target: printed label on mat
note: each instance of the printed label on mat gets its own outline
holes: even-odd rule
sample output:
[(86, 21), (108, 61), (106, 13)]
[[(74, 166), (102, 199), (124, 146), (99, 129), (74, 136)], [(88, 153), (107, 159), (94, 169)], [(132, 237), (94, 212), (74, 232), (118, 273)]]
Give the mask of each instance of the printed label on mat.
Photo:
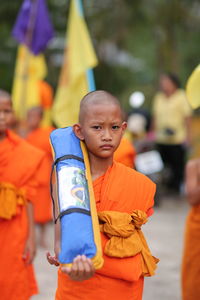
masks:
[(61, 168), (58, 172), (58, 191), (60, 208), (60, 212), (62, 212), (70, 207), (75, 207), (82, 208), (88, 210), (90, 210), (90, 206), (88, 188), (87, 182), (85, 177), (85, 173), (82, 169), (74, 167), (61, 167)]

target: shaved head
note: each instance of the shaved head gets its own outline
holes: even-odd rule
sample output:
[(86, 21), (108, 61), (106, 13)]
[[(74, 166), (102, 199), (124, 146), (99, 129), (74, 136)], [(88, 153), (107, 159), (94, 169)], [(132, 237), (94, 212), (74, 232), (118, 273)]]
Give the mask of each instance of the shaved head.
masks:
[(27, 125), (29, 130), (34, 130), (40, 127), (43, 116), (43, 111), (42, 107), (38, 106), (36, 106), (31, 108), (30, 108), (27, 113)]
[(122, 117), (123, 120), (123, 115), (120, 103), (118, 99), (114, 96), (108, 92), (102, 90), (98, 90), (89, 93), (83, 97), (80, 104), (79, 121), (81, 123), (83, 123), (85, 116), (90, 109), (91, 106), (99, 105), (103, 104), (104, 105), (111, 105), (119, 107)]
[(42, 119), (43, 113), (43, 108), (40, 106), (36, 106), (34, 107), (33, 107), (28, 110), (28, 114), (33, 113), (38, 113), (41, 117)]
[(6, 91), (0, 89), (0, 99), (6, 99), (10, 101), (12, 103), (11, 99), (11, 95)]

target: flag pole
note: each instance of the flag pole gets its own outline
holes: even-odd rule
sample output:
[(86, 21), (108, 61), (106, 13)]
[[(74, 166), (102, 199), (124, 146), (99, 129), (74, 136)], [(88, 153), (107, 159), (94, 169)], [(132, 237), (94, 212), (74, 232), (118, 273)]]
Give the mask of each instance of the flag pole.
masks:
[[(97, 90), (96, 89), (94, 77), (94, 74), (93, 69), (88, 69), (86, 72), (87, 79), (88, 85), (88, 90), (89, 92)], [(78, 7), (78, 9), (80, 16), (84, 18), (84, 12), (82, 0), (70, 0), (72, 1), (76, 1), (76, 3)]]
[(23, 83), (21, 91), (20, 103), (20, 107), (22, 119), (25, 118), (26, 111), (26, 107), (27, 93), (28, 95), (27, 91), (28, 73), (29, 64), (30, 58), (30, 53), (29, 49), (31, 46), (31, 45), (33, 38), (34, 28), (36, 20), (38, 4), (38, 0), (31, 0), (32, 4), (31, 6), (29, 20), (26, 33), (25, 36), (25, 45), (26, 43), (28, 49), (25, 50), (25, 57), (24, 68), (22, 78)]

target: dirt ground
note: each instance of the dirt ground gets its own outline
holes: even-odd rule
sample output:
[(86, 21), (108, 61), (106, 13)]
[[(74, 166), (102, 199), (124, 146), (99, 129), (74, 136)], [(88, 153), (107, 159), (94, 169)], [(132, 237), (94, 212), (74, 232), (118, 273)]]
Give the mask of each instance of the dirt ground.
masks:
[[(181, 300), (180, 283), (180, 272), (183, 244), (183, 240), (185, 219), (188, 209), (188, 207), (184, 198), (179, 199), (175, 199), (172, 197), (166, 197), (162, 199), (160, 206), (155, 209), (155, 213), (144, 227), (143, 230), (147, 239), (154, 256), (158, 257), (160, 261), (155, 277), (145, 279), (144, 295), (143, 300)], [(31, 298), (33, 300), (53, 300), (57, 283), (57, 269), (48, 264), (45, 257), (46, 250), (39, 248), (35, 262), (35, 266), (36, 274), (40, 290), (40, 294)], [(53, 225), (49, 225), (48, 232), (48, 238), (49, 248), (52, 252), (53, 246)]]

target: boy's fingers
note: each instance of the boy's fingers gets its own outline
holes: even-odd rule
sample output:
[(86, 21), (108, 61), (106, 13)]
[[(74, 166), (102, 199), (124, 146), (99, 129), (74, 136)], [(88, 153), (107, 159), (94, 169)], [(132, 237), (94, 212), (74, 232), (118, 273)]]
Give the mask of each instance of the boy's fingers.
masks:
[(87, 259), (88, 258), (84, 255), (81, 255), (81, 259), (82, 261), (86, 261)]
[(75, 257), (73, 261), (73, 262), (77, 262), (81, 260), (81, 255), (79, 255)]
[(79, 263), (79, 280), (89, 279), (94, 274), (94, 270), (93, 265), (90, 259), (86, 258), (83, 254), (83, 256), (81, 256)]
[(49, 263), (52, 264), (52, 257), (48, 251), (46, 254), (46, 257)]
[(68, 275), (70, 275), (71, 271), (71, 268), (67, 267), (61, 267), (61, 271)]
[(86, 258), (87, 261), (89, 265), (93, 268), (94, 268), (93, 265), (93, 263), (91, 259), (90, 258)]
[(70, 276), (75, 277), (78, 275), (78, 262), (80, 258), (80, 256), (77, 256), (73, 261), (71, 269)]
[(68, 275), (72, 278), (70, 279), (77, 280), (83, 280), (85, 276), (85, 272), (84, 261), (83, 263), (82, 258), (80, 255), (76, 257), (73, 262), (70, 274)]
[(58, 260), (56, 258), (55, 260), (55, 264), (54, 262), (55, 266), (59, 266), (60, 264)]
[(87, 260), (86, 256), (82, 255), (81, 258), (82, 265), (84, 269), (84, 272), (87, 276), (87, 272), (88, 274), (91, 270), (90, 265), (88, 263), (88, 258)]
[(92, 271), (91, 268), (90, 264), (86, 261), (83, 262), (84, 265), (84, 269), (86, 274), (90, 273)]
[(35, 255), (35, 251), (31, 251), (30, 250), (28, 259), (27, 263), (30, 264), (33, 262)]
[(92, 277), (94, 275), (95, 271), (95, 270), (92, 263), (91, 262), (91, 261), (86, 262), (89, 264), (87, 264), (88, 268), (89, 271), (87, 273), (89, 277)]
[(46, 254), (46, 257), (49, 263), (52, 265), (54, 264), (55, 266), (59, 266), (59, 262), (56, 257), (51, 256), (51, 255), (48, 251)]
[(22, 258), (25, 262), (25, 264), (29, 264), (29, 261), (30, 257), (29, 256), (30, 254), (27, 245), (24, 249), (22, 256)]
[(94, 272), (95, 271), (92, 260), (88, 258), (86, 258), (86, 260), (87, 264), (92, 272)]
[(66, 274), (73, 280), (80, 281), (88, 279), (94, 274), (94, 270), (92, 261), (84, 256), (84, 255), (82, 256), (78, 255), (73, 261), (71, 268), (67, 267), (62, 267), (61, 270)]
[(84, 263), (81, 259), (81, 256), (80, 258), (77, 262), (78, 270), (77, 274), (78, 272), (78, 277), (82, 278), (85, 272), (85, 267)]

